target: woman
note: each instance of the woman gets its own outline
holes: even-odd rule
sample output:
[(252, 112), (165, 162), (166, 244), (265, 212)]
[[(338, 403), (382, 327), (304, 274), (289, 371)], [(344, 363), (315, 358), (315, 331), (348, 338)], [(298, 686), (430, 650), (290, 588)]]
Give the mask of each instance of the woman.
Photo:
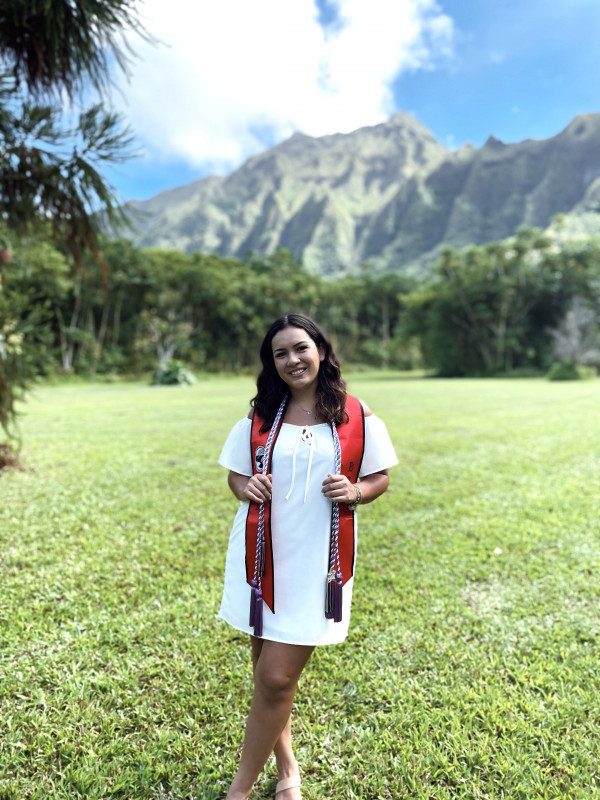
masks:
[(254, 695), (247, 722), (241, 761), (226, 800), (246, 800), (270, 753), (274, 751), (278, 773), (276, 800), (300, 800), (300, 770), (293, 753), (290, 714), (299, 678), (315, 646), (343, 642), (348, 631), (352, 590), (356, 534), (354, 525), (355, 507), (375, 500), (388, 488), (388, 468), (398, 462), (384, 424), (357, 400), (346, 393), (338, 361), (326, 336), (310, 318), (291, 313), (273, 322), (260, 348), (262, 366), (250, 415), (233, 427), (218, 462), (229, 470), (228, 485), (241, 504), (232, 528), (226, 562), (225, 581), (220, 616), (237, 629), (250, 634), (254, 674)]

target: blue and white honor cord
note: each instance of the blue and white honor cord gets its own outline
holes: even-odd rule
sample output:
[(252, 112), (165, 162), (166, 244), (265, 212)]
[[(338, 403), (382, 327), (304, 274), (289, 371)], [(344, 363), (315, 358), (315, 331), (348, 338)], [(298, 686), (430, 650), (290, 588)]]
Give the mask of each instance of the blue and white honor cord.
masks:
[[(325, 610), (325, 617), (339, 623), (342, 618), (342, 591), (343, 581), (339, 553), (339, 502), (332, 502), (332, 517), (330, 541), (330, 553), (329, 568), (326, 585)], [(339, 475), (341, 471), (341, 448), (336, 426), (332, 419), (331, 426), (334, 446), (335, 466), (335, 474)]]
[[(259, 507), (259, 512), (254, 570), (251, 586), (249, 625), (254, 628), (254, 634), (257, 638), (262, 636), (263, 626), (263, 611), (262, 580), (265, 570), (265, 537), (264, 533), (265, 507), (263, 502)], [(287, 403), (288, 395), (286, 394), (279, 408), (267, 438), (261, 472), (264, 475), (268, 474), (271, 448)]]

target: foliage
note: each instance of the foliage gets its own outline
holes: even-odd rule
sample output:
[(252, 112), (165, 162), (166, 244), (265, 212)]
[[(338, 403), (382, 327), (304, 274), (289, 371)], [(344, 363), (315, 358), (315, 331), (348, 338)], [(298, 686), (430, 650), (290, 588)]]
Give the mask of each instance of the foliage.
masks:
[[(356, 588), (350, 635), (346, 644), (316, 650), (301, 681), (293, 724), (306, 798), (453, 800), (457, 798), (590, 800), (600, 794), (597, 754), (600, 749), (598, 625), (600, 596), (597, 543), (598, 460), (589, 445), (600, 437), (600, 382), (399, 380), (392, 372), (349, 375), (350, 389), (385, 419), (400, 458), (388, 494), (360, 511)], [(247, 640), (216, 619), (229, 529), (236, 507), (216, 458), (231, 425), (245, 414), (254, 381), (210, 377), (181, 392), (139, 384), (46, 386), (31, 396), (23, 422), (25, 472), (9, 471), (0, 476), (3, 591), (0, 599), (3, 731), (0, 743), (0, 792), (5, 799), (128, 798), (146, 800), (223, 797), (236, 765), (251, 694), (250, 655)], [(276, 778), (271, 761), (252, 795), (258, 800), (272, 799)]]
[(64, 91), (71, 97), (85, 89), (88, 79), (98, 89), (104, 88), (109, 80), (111, 58), (125, 71), (131, 54), (122, 36), (124, 30), (132, 29), (145, 36), (134, 0), (52, 0), (51, 7), (47, 0), (30, 0), (25, 4), (20, 0), (5, 0), (0, 11), (0, 62), (10, 69), (17, 85), (24, 83), (29, 91), (35, 95), (51, 93), (58, 96)]
[(560, 253), (548, 238), (535, 229), (521, 229), (514, 238), (456, 252), (445, 250), (437, 265), (435, 278), (408, 299), (408, 312), (404, 322), (405, 334), (420, 337), (426, 362), (444, 376), (493, 375), (524, 367), (547, 368), (552, 347), (549, 331), (563, 319), (573, 299), (581, 294), (598, 299), (598, 277), (600, 273), (600, 248), (596, 245), (594, 257), (582, 262), (573, 258), (573, 252)]
[(596, 364), (600, 366), (599, 327), (598, 313), (594, 305), (577, 295), (571, 302), (564, 317), (556, 328), (549, 330), (553, 340), (553, 354), (555, 358), (563, 362), (571, 362), (575, 364)]
[[(10, 0), (0, 8), (0, 191), (1, 251), (4, 261), (19, 237), (51, 233), (53, 241), (61, 252), (69, 252), (74, 263), (81, 269), (84, 254), (90, 251), (105, 270), (105, 265), (97, 243), (102, 224), (117, 229), (126, 219), (111, 187), (102, 174), (104, 166), (130, 157), (132, 137), (118, 116), (97, 103), (80, 112), (78, 119), (71, 122), (62, 102), (65, 94), (72, 100), (85, 94), (90, 84), (103, 91), (110, 81), (109, 66), (112, 59), (124, 69), (127, 62), (127, 47), (120, 37), (127, 28), (143, 33), (133, 0), (69, 0), (21, 2)], [(14, 429), (16, 401), (23, 396), (30, 378), (28, 364), (20, 364), (21, 352), (13, 349), (10, 360), (4, 355), (0, 383), (0, 425), (9, 435)], [(0, 308), (0, 331), (24, 315), (18, 303), (8, 311)], [(63, 352), (71, 346), (64, 341), (66, 329), (63, 325)], [(32, 352), (33, 341), (28, 342), (27, 351)]]
[(158, 367), (154, 375), (153, 383), (159, 385), (190, 385), (195, 383), (195, 378), (192, 372), (181, 362), (175, 359), (171, 359)]
[(175, 352), (187, 347), (192, 326), (177, 319), (177, 313), (175, 309), (170, 309), (163, 318), (155, 310), (142, 312), (141, 319), (145, 335), (138, 339), (137, 345), (141, 348), (148, 342), (156, 351), (159, 372), (163, 372), (167, 364), (171, 363)]
[(325, 299), (319, 306), (319, 319), (336, 340), (337, 348), (345, 360), (354, 363), (362, 363), (385, 368), (415, 366), (408, 355), (410, 345), (401, 341), (398, 336), (404, 305), (404, 297), (416, 286), (413, 279), (397, 273), (386, 273), (376, 276), (371, 274), (369, 267), (365, 265), (360, 275), (347, 277), (337, 282), (327, 285)]
[(566, 359), (560, 362), (554, 362), (548, 372), (548, 379), (552, 381), (579, 380), (592, 378), (597, 374), (594, 368), (583, 366), (573, 359)]
[(27, 389), (35, 378), (46, 374), (51, 370), (53, 361), (52, 346), (53, 335), (49, 323), (48, 293), (55, 277), (52, 273), (56, 266), (52, 256), (58, 256), (51, 248), (42, 244), (39, 249), (31, 248), (27, 264), (32, 265), (38, 255), (43, 262), (43, 268), (36, 272), (33, 281), (28, 267), (24, 267), (20, 251), (8, 263), (0, 264), (0, 425), (11, 438), (18, 439), (17, 414), (17, 403), (23, 400)]
[(128, 129), (122, 129), (119, 117), (111, 112), (105, 112), (99, 103), (81, 113), (74, 127), (66, 127), (63, 108), (30, 103), (5, 80), (0, 81), (0, 214), (11, 232), (19, 234), (27, 233), (51, 220), (55, 242), (69, 248), (76, 262), (80, 263), (83, 250), (89, 249), (99, 257), (97, 241), (99, 223), (96, 215), (101, 211), (105, 221), (116, 227), (122, 226), (127, 218), (101, 172), (104, 165), (130, 158), (132, 137)]
[(263, 260), (251, 254), (243, 261), (198, 253), (193, 254), (141, 249), (124, 240), (100, 240), (102, 256), (108, 270), (105, 280), (92, 253), (84, 254), (79, 270), (73, 272), (68, 255), (49, 242), (44, 230), (16, 241), (13, 263), (1, 266), (6, 287), (27, 306), (43, 308), (45, 347), (39, 373), (113, 374), (153, 375), (172, 359), (185, 362), (193, 372), (237, 372), (255, 368), (259, 344), (268, 325), (279, 315), (295, 309), (315, 317), (330, 334), (343, 364), (411, 369), (426, 367), (443, 376), (545, 374), (554, 360), (575, 357), (582, 364), (596, 365), (600, 298), (600, 244), (589, 242), (559, 250), (537, 231), (522, 231), (512, 240), (443, 254), (431, 279), (419, 282), (396, 273), (376, 275), (366, 266), (357, 274), (333, 281), (312, 275), (287, 251), (279, 250)]

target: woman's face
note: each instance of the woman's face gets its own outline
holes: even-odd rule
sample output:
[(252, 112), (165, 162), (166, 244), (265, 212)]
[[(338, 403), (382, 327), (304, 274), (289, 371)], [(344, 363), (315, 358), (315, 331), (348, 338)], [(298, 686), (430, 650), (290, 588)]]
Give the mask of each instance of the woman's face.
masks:
[(320, 364), (325, 355), (323, 348), (317, 346), (309, 334), (303, 328), (287, 327), (276, 334), (272, 340), (272, 350), (275, 367), (279, 376), (289, 386), (292, 393), (296, 391), (303, 391), (316, 385)]

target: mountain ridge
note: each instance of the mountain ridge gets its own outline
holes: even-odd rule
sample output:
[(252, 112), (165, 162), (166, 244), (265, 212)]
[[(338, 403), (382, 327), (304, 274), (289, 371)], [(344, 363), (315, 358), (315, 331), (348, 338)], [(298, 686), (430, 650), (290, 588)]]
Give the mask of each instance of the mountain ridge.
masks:
[(480, 149), (468, 144), (454, 151), (439, 143), (425, 126), (404, 111), (382, 124), (360, 128), (351, 133), (312, 137), (298, 132), (270, 149), (252, 157), (227, 176), (210, 176), (163, 192), (148, 200), (128, 203), (129, 210), (140, 214), (134, 229), (134, 241), (141, 246), (208, 252), (243, 258), (250, 250), (262, 255), (282, 246), (301, 258), (310, 271), (333, 276), (355, 270), (366, 261), (376, 270), (423, 271), (445, 246), (460, 247), (508, 237), (522, 224), (545, 228), (557, 213), (574, 214), (579, 231), (584, 217), (594, 228), (598, 191), (593, 186), (600, 177), (600, 113), (578, 115), (560, 133), (548, 139), (505, 143), (491, 135)]

